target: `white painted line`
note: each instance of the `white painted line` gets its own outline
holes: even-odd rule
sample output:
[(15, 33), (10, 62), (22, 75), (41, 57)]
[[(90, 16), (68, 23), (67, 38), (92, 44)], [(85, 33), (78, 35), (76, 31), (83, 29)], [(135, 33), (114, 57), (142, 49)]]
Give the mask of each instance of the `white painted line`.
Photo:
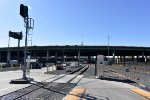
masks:
[(15, 87), (17, 86), (10, 86), (12, 87), (5, 88), (0, 90), (0, 92), (11, 88)]
[(65, 75), (67, 76), (63, 77), (62, 78), (55, 81), (53, 82), (60, 83), (66, 83), (74, 77), (77, 75)]
[(50, 82), (58, 78), (65, 76), (65, 74), (63, 74), (56, 76), (56, 77), (45, 80), (43, 81), (46, 82)]
[(139, 84), (140, 86), (145, 87), (147, 87), (141, 84)]
[(84, 75), (79, 75), (74, 79), (69, 83), (77, 83), (83, 76)]
[(40, 82), (43, 82), (47, 80), (54, 79), (52, 78), (59, 77), (57, 75), (53, 75), (53, 76), (42, 81)]

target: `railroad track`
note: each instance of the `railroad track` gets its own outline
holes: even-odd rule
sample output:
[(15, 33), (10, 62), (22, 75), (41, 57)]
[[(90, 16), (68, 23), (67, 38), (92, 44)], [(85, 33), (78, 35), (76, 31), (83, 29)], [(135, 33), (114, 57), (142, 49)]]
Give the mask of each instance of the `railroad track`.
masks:
[(80, 69), (76, 70), (75, 71), (70, 73), (71, 74), (75, 74), (75, 76), (71, 78), (68, 82), (64, 83), (58, 83), (54, 82), (68, 75), (61, 75), (57, 77), (56, 77), (52, 80), (49, 82), (39, 82), (35, 84), (33, 84), (29, 86), (18, 90), (2, 96), (0, 96), (0, 100), (57, 100), (62, 98), (67, 94), (68, 94), (70, 90), (76, 86), (80, 80), (76, 83), (71, 83), (77, 76), (85, 72), (88, 68), (88, 66), (86, 65)]

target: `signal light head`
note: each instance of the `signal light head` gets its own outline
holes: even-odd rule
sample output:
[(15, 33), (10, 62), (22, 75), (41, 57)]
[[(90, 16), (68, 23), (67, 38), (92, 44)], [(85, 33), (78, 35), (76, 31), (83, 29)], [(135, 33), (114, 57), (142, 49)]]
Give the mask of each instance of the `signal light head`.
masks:
[(22, 40), (23, 36), (22, 31), (20, 32), (13, 32), (9, 31), (9, 37), (13, 37), (11, 38)]
[(24, 18), (28, 17), (28, 7), (23, 5), (22, 3), (20, 6), (20, 15)]

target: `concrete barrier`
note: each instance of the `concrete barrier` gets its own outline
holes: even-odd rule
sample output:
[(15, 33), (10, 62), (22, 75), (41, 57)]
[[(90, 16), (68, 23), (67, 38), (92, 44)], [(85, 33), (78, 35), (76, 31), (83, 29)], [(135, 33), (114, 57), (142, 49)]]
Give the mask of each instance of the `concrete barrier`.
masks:
[(2, 70), (3, 69), (3, 65), (6, 65), (6, 63), (0, 63), (0, 69)]
[(21, 69), (22, 65), (20, 63), (20, 70), (23, 70)]
[(54, 65), (46, 65), (47, 68), (46, 69), (47, 74), (49, 71), (53, 71), (56, 70), (56, 66)]
[(46, 71), (48, 74), (49, 70), (49, 66), (47, 64), (47, 71)]
[(53, 67), (53, 71), (56, 70), (56, 66), (54, 64)]

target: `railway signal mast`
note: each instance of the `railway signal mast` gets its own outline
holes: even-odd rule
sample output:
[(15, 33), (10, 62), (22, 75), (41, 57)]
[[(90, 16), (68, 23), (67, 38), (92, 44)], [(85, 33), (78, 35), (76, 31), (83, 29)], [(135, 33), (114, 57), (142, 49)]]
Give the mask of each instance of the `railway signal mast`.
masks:
[[(24, 19), (26, 29), (25, 38), (25, 43), (24, 56), (24, 65), (22, 69), (23, 71), (23, 79), (28, 80), (26, 76), (27, 62), (26, 63), (27, 55), (27, 42), (28, 38), (27, 40), (27, 35), (29, 31), (29, 30), (34, 28), (34, 20), (31, 18), (29, 18), (28, 11), (28, 7), (22, 4), (20, 6), (20, 14)], [(33, 23), (32, 25), (30, 24)]]
[(25, 24), (26, 31), (25, 36), (25, 41), (24, 56), (24, 63), (22, 67), (23, 75), (22, 79), (11, 80), (11, 83), (17, 83), (18, 85), (18, 83), (22, 84), (26, 83), (30, 83), (31, 79), (32, 80), (34, 79), (28, 78), (26, 76), (27, 62), (26, 63), (27, 55), (27, 41), (28, 41), (27, 37), (28, 39), (27, 35), (29, 34), (29, 30), (32, 29), (33, 31), (34, 25), (34, 20), (31, 18), (29, 18), (28, 11), (28, 6), (26, 6), (22, 4), (20, 6), (20, 15), (23, 17)]

